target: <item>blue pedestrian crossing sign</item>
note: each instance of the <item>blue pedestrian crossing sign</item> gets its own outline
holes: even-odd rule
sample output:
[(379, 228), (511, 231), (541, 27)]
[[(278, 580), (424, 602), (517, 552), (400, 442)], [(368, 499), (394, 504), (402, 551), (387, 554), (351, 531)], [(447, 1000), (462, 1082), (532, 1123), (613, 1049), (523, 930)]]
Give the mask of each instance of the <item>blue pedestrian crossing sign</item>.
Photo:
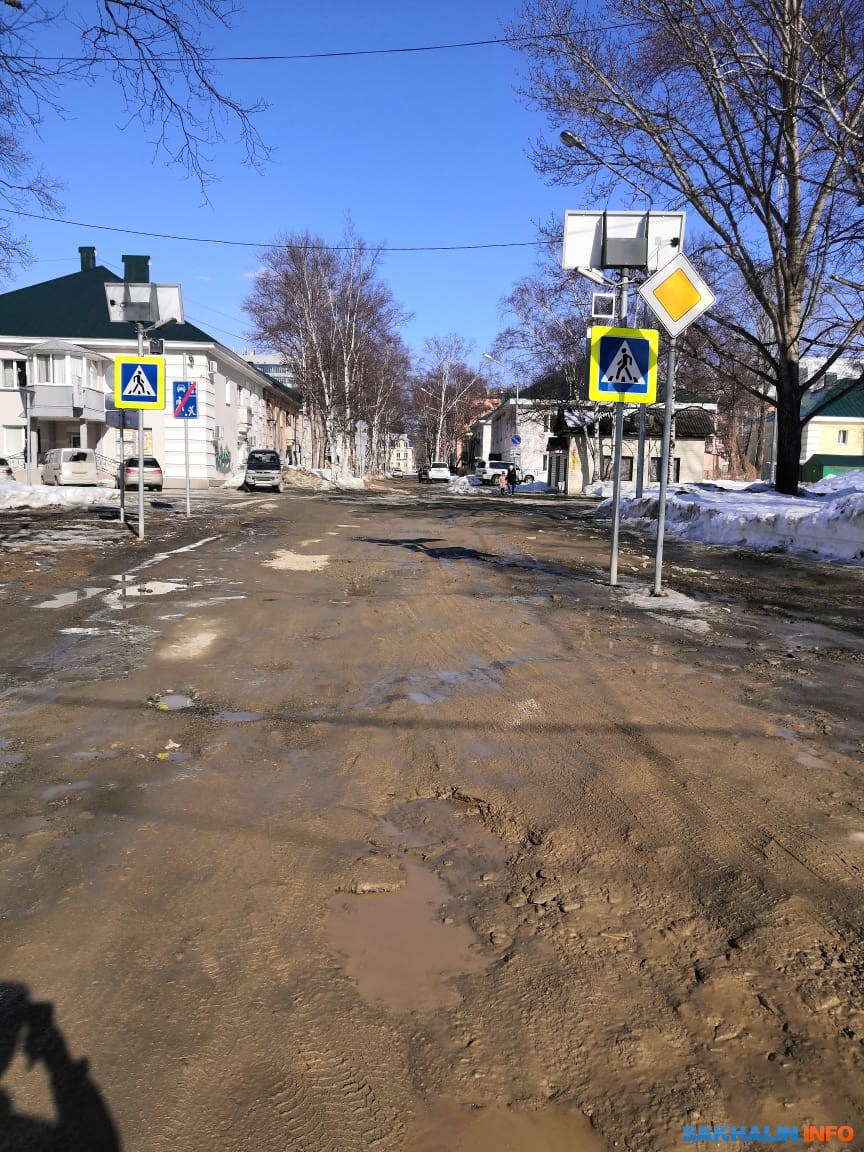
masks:
[(656, 401), (657, 381), (657, 364), (659, 335), (657, 330), (602, 327), (594, 326), (591, 330), (589, 376), (589, 399), (604, 402), (619, 402), (648, 404)]
[(147, 356), (136, 357), (130, 356), (117, 356), (115, 360), (114, 400), (116, 408), (160, 410), (164, 408), (165, 396), (165, 357)]
[(173, 414), (176, 419), (198, 419), (197, 393), (197, 381), (173, 381)]

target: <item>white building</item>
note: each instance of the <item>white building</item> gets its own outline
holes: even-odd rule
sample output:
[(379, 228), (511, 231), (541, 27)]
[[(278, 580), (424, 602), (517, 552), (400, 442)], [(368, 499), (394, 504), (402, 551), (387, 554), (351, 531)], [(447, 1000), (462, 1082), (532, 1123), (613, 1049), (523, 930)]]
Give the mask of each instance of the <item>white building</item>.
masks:
[[(137, 411), (117, 412), (113, 403), (115, 357), (138, 354), (138, 337), (134, 324), (113, 323), (109, 318), (104, 285), (123, 282), (112, 271), (95, 263), (95, 248), (82, 247), (80, 272), (0, 295), (0, 452), (12, 458), (20, 479), (25, 475), (25, 447), (29, 420), (32, 478), (38, 481), (37, 459), (53, 447), (89, 447), (96, 451), (102, 479), (110, 480), (121, 457), (138, 454)], [(252, 447), (272, 447), (283, 453), (300, 406), (291, 392), (193, 324), (182, 323), (159, 329), (166, 369), (166, 401), (163, 409), (144, 412), (145, 454), (157, 456), (164, 470), (166, 488), (185, 484), (184, 421), (173, 416), (173, 382), (196, 381), (199, 418), (188, 421), (191, 483), (198, 488), (221, 483), (226, 474), (243, 462)], [(130, 282), (149, 282), (149, 257), (123, 257)], [(152, 350), (145, 339), (145, 355)]]

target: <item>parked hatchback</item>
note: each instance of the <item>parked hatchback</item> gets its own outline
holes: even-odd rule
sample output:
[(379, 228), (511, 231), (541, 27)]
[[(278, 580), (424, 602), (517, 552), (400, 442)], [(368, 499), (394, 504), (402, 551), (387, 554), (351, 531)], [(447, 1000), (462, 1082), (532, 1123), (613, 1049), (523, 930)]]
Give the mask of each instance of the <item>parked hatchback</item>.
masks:
[(449, 483), (451, 479), (450, 469), (446, 462), (438, 461), (433, 461), (428, 468), (427, 479), (429, 482), (442, 481)]
[(43, 484), (54, 485), (97, 486), (98, 482), (97, 466), (95, 452), (91, 449), (67, 448), (65, 449), (51, 449), (45, 455), (41, 471)]
[[(153, 457), (144, 456), (143, 483), (144, 488), (161, 491), (163, 487), (163, 471), (157, 459)], [(125, 459), (123, 467), (123, 486), (127, 488), (137, 488), (139, 484), (138, 456)]]
[(279, 454), (275, 450), (255, 449), (249, 452), (246, 464), (243, 486), (247, 491), (253, 491), (259, 488), (266, 488), (282, 492), (282, 472)]

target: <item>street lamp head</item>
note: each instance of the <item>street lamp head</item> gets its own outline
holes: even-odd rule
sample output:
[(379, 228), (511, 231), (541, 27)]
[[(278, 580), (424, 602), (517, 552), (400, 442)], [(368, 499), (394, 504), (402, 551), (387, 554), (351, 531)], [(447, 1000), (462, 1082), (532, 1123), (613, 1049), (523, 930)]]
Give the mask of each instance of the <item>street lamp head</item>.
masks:
[(484, 352), (483, 355), (484, 358), (491, 361), (495, 363), (501, 363), (497, 359), (488, 352)]
[(563, 130), (560, 134), (560, 139), (563, 144), (569, 148), (582, 147), (582, 142), (571, 130)]

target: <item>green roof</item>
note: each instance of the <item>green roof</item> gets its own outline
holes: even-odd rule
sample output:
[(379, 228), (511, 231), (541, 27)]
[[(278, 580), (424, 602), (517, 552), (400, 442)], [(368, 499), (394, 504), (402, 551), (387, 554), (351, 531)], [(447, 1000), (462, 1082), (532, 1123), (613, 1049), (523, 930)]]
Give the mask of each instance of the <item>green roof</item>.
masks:
[[(0, 294), (0, 335), (42, 339), (58, 337), (73, 341), (130, 339), (136, 336), (134, 324), (113, 323), (109, 318), (104, 287), (105, 283), (122, 283), (123, 279), (102, 265), (27, 287)], [(161, 339), (194, 343), (219, 343), (196, 325), (185, 323), (159, 328), (157, 335)]]
[(852, 383), (852, 378), (847, 378), (829, 386), (806, 393), (801, 403), (801, 415), (806, 418), (814, 409), (818, 409), (814, 418), (821, 416), (844, 419), (864, 419), (864, 382), (858, 382), (854, 388), (845, 395), (835, 400), (830, 399), (832, 393), (841, 392)]

